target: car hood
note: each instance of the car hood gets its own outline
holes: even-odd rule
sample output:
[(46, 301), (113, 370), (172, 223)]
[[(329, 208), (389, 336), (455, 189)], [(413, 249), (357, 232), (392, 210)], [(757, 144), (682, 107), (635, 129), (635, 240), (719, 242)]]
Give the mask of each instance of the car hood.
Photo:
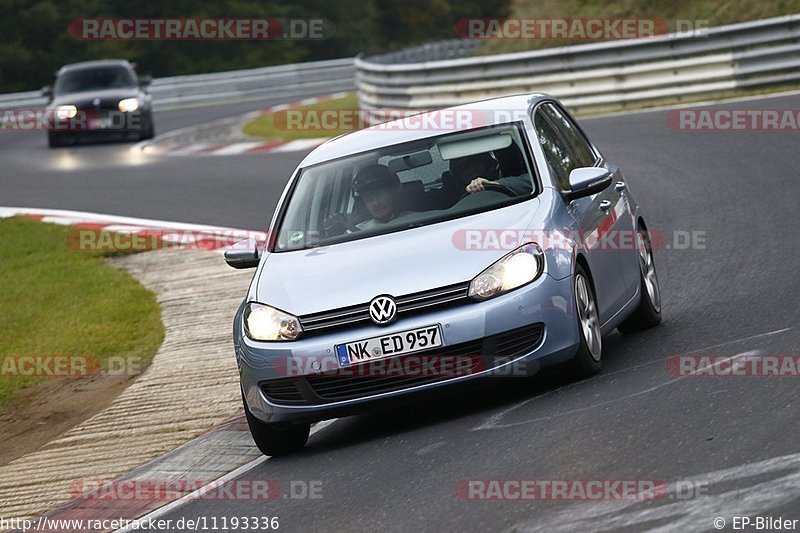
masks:
[(491, 211), (436, 224), (307, 250), (268, 254), (263, 260), (251, 298), (296, 315), (302, 315), (366, 303), (381, 293), (398, 296), (469, 281), (521, 242), (515, 235), (511, 248), (487, 250), (464, 249), (465, 230), (525, 230), (540, 205), (540, 199), (535, 199)]
[(102, 90), (98, 90), (79, 92), (60, 95), (56, 96), (48, 105), (48, 107), (55, 107), (61, 105), (74, 105), (79, 108), (89, 108), (94, 107), (93, 100), (99, 98), (103, 104), (109, 103), (116, 107), (119, 101), (126, 98), (131, 98), (139, 96), (140, 92), (137, 87), (130, 87), (126, 88), (121, 88)]

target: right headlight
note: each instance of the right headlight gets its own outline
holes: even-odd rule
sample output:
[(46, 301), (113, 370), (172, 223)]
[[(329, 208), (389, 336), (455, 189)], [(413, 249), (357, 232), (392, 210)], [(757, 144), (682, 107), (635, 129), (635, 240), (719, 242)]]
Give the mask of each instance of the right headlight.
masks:
[(289, 341), (297, 339), (302, 332), (302, 327), (298, 318), (268, 305), (251, 302), (245, 306), (243, 317), (245, 333), (249, 339), (260, 341)]
[(544, 269), (544, 255), (540, 246), (535, 243), (527, 243), (508, 254), (496, 262), (473, 279), (469, 288), (469, 296), (478, 299), (487, 299), (510, 291), (533, 281), (541, 275)]
[(124, 99), (119, 102), (118, 107), (121, 112), (133, 112), (140, 108), (139, 100), (136, 98), (127, 98), (129, 99)]

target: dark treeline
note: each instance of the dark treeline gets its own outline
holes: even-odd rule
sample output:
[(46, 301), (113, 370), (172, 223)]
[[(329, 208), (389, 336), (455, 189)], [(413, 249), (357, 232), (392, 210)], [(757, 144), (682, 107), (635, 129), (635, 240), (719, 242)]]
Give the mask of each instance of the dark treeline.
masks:
[[(51, 82), (55, 70), (64, 63), (100, 58), (125, 58), (138, 63), (140, 72), (161, 76), (219, 71), (352, 56), (360, 52), (377, 53), (425, 42), (456, 37), (453, 27), (457, 19), (469, 17), (502, 17), (508, 14), (509, 0), (302, 0), (170, 0), (152, 1), (122, 0), (0, 0), (0, 92), (31, 90)], [(333, 36), (323, 40), (227, 41), (126, 41), (122, 40), (82, 41), (71, 36), (66, 27), (77, 18), (322, 18), (335, 28)]]

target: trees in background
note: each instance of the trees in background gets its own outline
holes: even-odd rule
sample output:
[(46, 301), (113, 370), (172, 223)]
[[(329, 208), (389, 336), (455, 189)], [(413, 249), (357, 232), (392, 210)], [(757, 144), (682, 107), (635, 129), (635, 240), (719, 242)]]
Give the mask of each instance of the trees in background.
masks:
[[(508, 15), (509, 0), (325, 0), (172, 0), (156, 3), (137, 0), (0, 0), (0, 92), (30, 90), (52, 82), (53, 72), (65, 63), (98, 58), (125, 58), (138, 63), (141, 72), (162, 76), (219, 71), (353, 56), (358, 53), (378, 53), (420, 43), (457, 37), (453, 29), (457, 19), (471, 17), (503, 17)], [(67, 25), (77, 18), (115, 18), (322, 18), (335, 27), (332, 37), (322, 40), (220, 41), (80, 41), (67, 32)]]

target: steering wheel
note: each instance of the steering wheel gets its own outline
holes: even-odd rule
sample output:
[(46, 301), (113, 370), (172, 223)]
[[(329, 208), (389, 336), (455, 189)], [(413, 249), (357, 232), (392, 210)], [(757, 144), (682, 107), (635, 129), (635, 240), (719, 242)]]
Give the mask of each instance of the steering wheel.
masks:
[(358, 228), (348, 220), (346, 216), (341, 214), (337, 214), (328, 218), (323, 221), (323, 237), (326, 238), (342, 235), (348, 231), (358, 231)]
[[(484, 190), (476, 192), (484, 192), (488, 191), (500, 193), (512, 198), (517, 197), (517, 194), (507, 186), (502, 184), (498, 182), (491, 182), (483, 183)], [(459, 197), (458, 201), (459, 201), (468, 196), (476, 193), (465, 192)]]

